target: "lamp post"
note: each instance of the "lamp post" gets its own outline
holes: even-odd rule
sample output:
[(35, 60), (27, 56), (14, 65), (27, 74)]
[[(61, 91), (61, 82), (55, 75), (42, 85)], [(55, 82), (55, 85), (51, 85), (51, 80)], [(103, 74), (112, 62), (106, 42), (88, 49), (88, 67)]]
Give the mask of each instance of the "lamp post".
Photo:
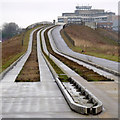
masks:
[(24, 44), (24, 40), (26, 32), (26, 28), (24, 34), (23, 32), (22, 43), (22, 47)]

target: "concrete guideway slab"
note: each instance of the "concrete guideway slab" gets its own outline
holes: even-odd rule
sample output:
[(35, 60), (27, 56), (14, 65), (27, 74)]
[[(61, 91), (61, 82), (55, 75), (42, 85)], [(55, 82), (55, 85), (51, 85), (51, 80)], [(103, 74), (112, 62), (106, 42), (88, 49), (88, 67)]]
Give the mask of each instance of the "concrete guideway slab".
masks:
[(31, 52), (32, 48), (32, 37), (35, 30), (38, 30), (36, 29), (32, 31), (29, 38), (30, 39), (29, 42), (27, 51), (23, 56), (21, 60), (20, 58), (20, 62), (19, 60), (15, 66), (13, 66), (13, 68), (9, 70), (3, 78), (2, 80), (1, 78), (0, 84), (1, 82), (0, 87), (3, 87), (2, 92), (3, 92), (9, 89), (9, 86), (10, 88), (13, 83), (14, 85), (14, 82), (19, 73), (27, 60)]
[[(48, 52), (47, 48), (45, 47), (43, 47), (44, 51), (47, 51)], [(55, 58), (56, 59), (54, 56), (50, 55), (50, 59), (51, 58)], [(90, 115), (88, 116), (90, 119), (90, 116), (93, 118), (93, 116), (94, 115)], [(46, 46), (45, 42), (43, 42), (43, 46)], [(98, 115), (95, 115), (94, 117), (97, 118), (98, 118)], [(53, 60), (56, 64), (56, 60), (55, 62), (54, 59)], [(43, 32), (44, 32), (44, 31), (43, 30)], [(43, 37), (44, 37), (44, 36), (43, 35)], [(44, 40), (44, 39), (43, 38), (43, 40)], [(46, 49), (47, 50), (45, 50), (45, 49)], [(59, 60), (58, 59), (58, 61), (59, 61)], [(58, 64), (58, 66), (59, 66), (59, 65)]]
[(101, 67), (109, 69), (109, 70), (117, 72), (120, 71), (118, 67), (120, 64), (120, 63), (104, 59), (91, 56), (87, 55), (85, 55), (72, 51), (67, 45), (63, 39), (60, 34), (60, 30), (62, 29), (62, 26), (58, 26), (52, 31), (52, 35), (55, 41), (54, 41), (56, 45), (56, 46), (60, 51), (76, 58), (84, 60), (89, 62), (90, 61), (95, 64), (101, 66)]
[[(107, 89), (98, 88), (95, 84), (89, 84), (89, 82), (88, 82), (81, 77), (65, 65), (57, 59), (54, 56), (50, 55), (50, 58), (53, 59), (53, 60), (67, 75), (72, 77), (78, 81), (85, 87), (90, 91), (98, 98), (101, 100), (105, 109), (99, 116), (101, 118), (118, 118), (118, 95), (117, 97), (118, 91), (117, 84), (113, 82), (112, 83), (114, 86), (115, 84), (116, 94), (117, 99), (114, 99), (114, 97), (111, 97), (109, 93), (108, 94)], [(52, 47), (54, 47), (54, 45), (52, 45), (53, 41), (52, 43), (52, 39), (49, 35), (50, 42)], [(44, 43), (43, 45), (45, 45)]]
[(0, 85), (0, 90), (1, 88), (0, 95), (2, 96), (4, 92), (9, 91), (9, 89), (10, 89), (17, 83), (14, 83), (15, 80), (17, 76), (21, 70), (29, 56), (31, 52), (32, 46), (32, 39), (34, 31), (38, 29), (36, 29), (32, 31), (29, 38), (29, 40), (30, 38), (28, 47), (27, 51), (23, 56), (17, 63), (16, 61), (16, 65), (12, 66), (12, 69), (9, 69), (5, 75), (5, 77), (4, 75), (2, 80), (1, 78)]

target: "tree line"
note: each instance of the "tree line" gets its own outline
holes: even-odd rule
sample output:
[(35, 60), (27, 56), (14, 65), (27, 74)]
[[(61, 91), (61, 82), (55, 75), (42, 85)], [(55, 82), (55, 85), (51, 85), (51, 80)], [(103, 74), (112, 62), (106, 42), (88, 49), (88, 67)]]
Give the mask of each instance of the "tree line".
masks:
[(2, 40), (5, 40), (10, 38), (16, 35), (21, 33), (22, 31), (22, 30), (16, 23), (12, 22), (8, 23), (5, 23), (3, 26), (1, 32), (2, 30)]

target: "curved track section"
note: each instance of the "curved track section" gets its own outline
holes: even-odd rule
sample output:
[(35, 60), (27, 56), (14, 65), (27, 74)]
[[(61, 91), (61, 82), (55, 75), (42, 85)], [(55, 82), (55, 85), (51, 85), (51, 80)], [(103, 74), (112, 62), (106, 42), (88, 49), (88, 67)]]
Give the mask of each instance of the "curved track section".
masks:
[[(120, 63), (108, 60), (107, 60), (100, 58), (95, 57), (81, 54), (73, 51), (68, 47), (62, 38), (60, 34), (60, 30), (62, 29), (62, 26), (57, 26), (52, 32), (53, 39), (55, 44), (57, 48), (60, 52), (73, 58), (80, 61), (85, 62), (84, 64), (87, 63), (89, 64), (87, 65), (91, 65), (106, 71), (116, 75), (116, 74), (119, 75), (118, 68), (118, 67)], [(107, 75), (111, 77), (111, 75), (112, 74), (104, 73)], [(114, 80), (114, 77), (116, 80), (115, 76), (112, 75)], [(93, 69), (95, 68), (90, 67)], [(80, 63), (82, 64), (84, 63)]]
[[(53, 50), (58, 54), (62, 56), (63, 56), (69, 60), (70, 60), (76, 63), (85, 67), (86, 68), (88, 68), (88, 70), (92, 70), (96, 73), (98, 73), (98, 74), (103, 76), (109, 79), (113, 80), (117, 83), (118, 83), (119, 77), (115, 75), (100, 69), (96, 67), (85, 62), (83, 62), (72, 56), (67, 55), (66, 53), (60, 52), (60, 50), (58, 50), (57, 46), (56, 48), (56, 42), (58, 42), (58, 39), (54, 39), (54, 38), (51, 32), (52, 32), (54, 28), (52, 29), (48, 32), (49, 39)], [(63, 48), (64, 50), (64, 47)]]

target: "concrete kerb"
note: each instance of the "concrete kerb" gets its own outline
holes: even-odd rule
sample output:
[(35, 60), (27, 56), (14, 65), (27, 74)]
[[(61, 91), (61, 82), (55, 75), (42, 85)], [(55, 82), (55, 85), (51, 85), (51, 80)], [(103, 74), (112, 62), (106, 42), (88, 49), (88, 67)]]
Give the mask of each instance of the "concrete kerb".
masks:
[(46, 58), (42, 52), (43, 58), (44, 56), (45, 61), (49, 68), (54, 78), (54, 79), (58, 78), (58, 76), (56, 72), (55, 71)]
[[(98, 102), (98, 105), (95, 107), (94, 108), (96, 108), (96, 113), (99, 113), (100, 111), (102, 111), (102, 107), (103, 107), (102, 102), (100, 101), (90, 92), (84, 87), (82, 85), (73, 78), (72, 78), (73, 81), (75, 81), (76, 86), (78, 86), (78, 87), (82, 87), (83, 91), (87, 92), (87, 94), (88, 94), (92, 96), (92, 98), (94, 98), (94, 100), (96, 100)], [(51, 33), (54, 28), (52, 28), (51, 30), (49, 30), (48, 35), (52, 37), (52, 39), (54, 39)], [(57, 48), (54, 42), (53, 42), (53, 45), (54, 47), (57, 50), (57, 52), (59, 52), (60, 54), (63, 54)], [(100, 108), (100, 110), (98, 110)], [(53, 50), (54, 50), (54, 49)], [(55, 52), (55, 51), (54, 51)], [(74, 58), (74, 57), (73, 57)]]
[(23, 57), (25, 54), (24, 54), (19, 58), (6, 69), (0, 74), (0, 80), (2, 80), (5, 75), (18, 63)]
[[(48, 61), (42, 51), (40, 45), (40, 41), (39, 36), (41, 29), (39, 32), (38, 30), (37, 37), (37, 41), (38, 47), (41, 49), (38, 49), (38, 55), (41, 50), (41, 53), (44, 59), (50, 70), (55, 80), (58, 76)], [(38, 56), (39, 61), (40, 63), (40, 60)], [(39, 50), (40, 50), (40, 51), (39, 52)], [(45, 52), (45, 51), (44, 50), (44, 52)]]
[[(40, 60), (40, 49), (41, 51), (40, 43), (39, 34), (41, 30), (42, 32), (42, 29), (38, 31), (37, 34), (37, 53), (38, 61), (39, 69), (39, 73), (41, 71), (40, 68), (41, 61)], [(40, 79), (41, 79), (41, 78), (40, 77)]]
[[(106, 71), (106, 72), (108, 72), (118, 76), (120, 76), (120, 73), (118, 71), (115, 71), (108, 68), (104, 67), (89, 61), (86, 61), (87, 60), (81, 59), (81, 58), (80, 59), (73, 56), (67, 54), (59, 50), (58, 50), (58, 48), (56, 47), (56, 45), (55, 45), (55, 48), (58, 52), (69, 57), (73, 58), (74, 59), (81, 61), (82, 62), (86, 63), (85, 63), (93, 66), (102, 70)], [(55, 28), (53, 28), (50, 30), (50, 33), (53, 40), (55, 39), (53, 38), (52, 32)], [(54, 43), (55, 44), (55, 43)]]
[(61, 52), (59, 53), (63, 54), (74, 59), (81, 61), (85, 63), (93, 66), (97, 68), (105, 71), (111, 73), (115, 75), (120, 76), (120, 73), (113, 70), (111, 70), (105, 67), (95, 64), (91, 62), (86, 61), (81, 59), (79, 59), (70, 55), (64, 53), (60, 51), (57, 52)]

